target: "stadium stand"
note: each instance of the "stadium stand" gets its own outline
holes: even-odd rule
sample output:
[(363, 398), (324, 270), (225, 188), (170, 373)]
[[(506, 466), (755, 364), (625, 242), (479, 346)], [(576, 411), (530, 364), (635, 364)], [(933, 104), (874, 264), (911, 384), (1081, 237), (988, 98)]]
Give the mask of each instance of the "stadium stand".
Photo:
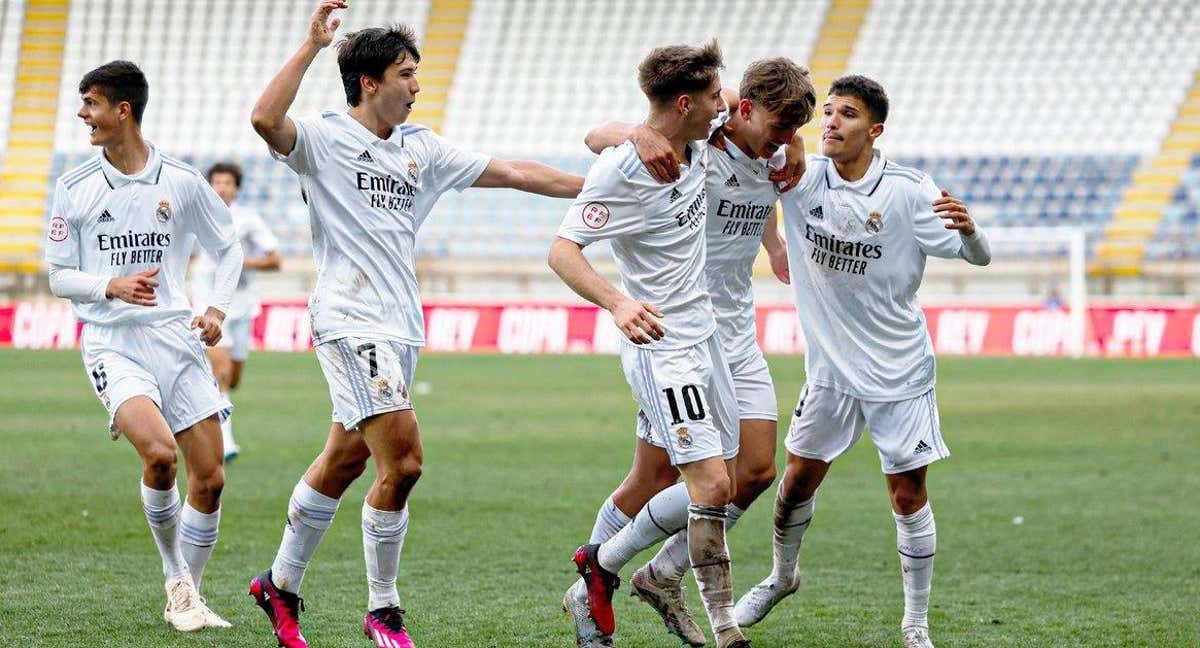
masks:
[[(402, 16), (390, 2), (358, 0), (341, 31), (400, 19), (423, 35), (422, 95), (413, 121), (431, 123), (456, 144), (505, 157), (532, 158), (582, 173), (593, 159), (581, 142), (587, 129), (608, 119), (637, 120), (646, 109), (635, 80), (637, 62), (655, 44), (718, 38), (726, 53), (725, 84), (734, 86), (748, 61), (780, 54), (811, 64), (821, 93), (830, 79), (848, 70), (873, 76), (887, 87), (894, 106), (881, 147), (898, 161), (928, 170), (939, 183), (968, 200), (982, 222), (994, 226), (1083, 226), (1096, 258), (1134, 236), (1138, 261), (1200, 260), (1196, 220), (1200, 170), (1196, 165), (1200, 112), (1196, 72), (1200, 65), (1200, 5), (1159, 0), (1105, 1), (1102, 10), (1088, 0), (1017, 0), (987, 4), (970, 0), (912, 0), (905, 3), (862, 0), (745, 1), (627, 0), (567, 4), (551, 0), (427, 0), (404, 4)], [(140, 62), (153, 85), (144, 129), (152, 141), (199, 166), (230, 156), (247, 168), (244, 199), (272, 217), (287, 255), (304, 256), (309, 248), (307, 216), (293, 175), (266, 155), (246, 116), (265, 83), (300, 40), (310, 2), (288, 0), (169, 2), (165, 0), (71, 2), (54, 134), (53, 177), (94, 153), (75, 114), (75, 83), (90, 66), (117, 57)], [(452, 194), (443, 199), (423, 230), (419, 250), (425, 259), (540, 262), (566, 204), (505, 191)], [(320, 55), (295, 102), (294, 113), (304, 115), (344, 103), (332, 50)], [(11, 106), (23, 0), (14, 0), (0, 10), (0, 106)], [(0, 109), (0, 137), (7, 137), (10, 111)]]

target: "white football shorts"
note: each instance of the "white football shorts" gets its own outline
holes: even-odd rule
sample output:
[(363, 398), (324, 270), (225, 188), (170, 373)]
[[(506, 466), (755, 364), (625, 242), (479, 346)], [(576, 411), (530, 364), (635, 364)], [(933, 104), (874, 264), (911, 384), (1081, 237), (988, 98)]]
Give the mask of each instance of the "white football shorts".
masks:
[(172, 433), (176, 434), (216, 413), (226, 418), (233, 407), (228, 398), (220, 393), (198, 331), (190, 328), (188, 319), (175, 319), (158, 326), (131, 325), (123, 326), (105, 326), (85, 324), (81, 339), (81, 347), (84, 366), (96, 395), (109, 413), (109, 431), (115, 440), (120, 433), (115, 424), (115, 415), (123, 403), (136, 396), (146, 396), (152, 399), (160, 409)]
[(230, 357), (235, 361), (244, 362), (248, 356), (251, 344), (253, 317), (240, 317), (233, 319), (228, 319), (223, 322), (223, 335), (217, 347), (229, 349)]
[(638, 416), (637, 436), (652, 445), (666, 449), (673, 466), (719, 456), (727, 460), (737, 456), (739, 445), (739, 431), (737, 401), (729, 368), (723, 357), (716, 335), (698, 344), (677, 350), (653, 350), (622, 343), (621, 356), (623, 369), (640, 409)]
[(333, 407), (332, 421), (341, 424), (348, 430), (356, 429), (364, 419), (387, 412), (413, 409), (409, 389), (418, 360), (419, 348), (393, 340), (378, 338), (345, 337), (320, 344), (316, 348), (317, 357), (328, 384)]
[(761, 351), (755, 347), (755, 353), (747, 355), (740, 359), (729, 362), (737, 400), (739, 419), (747, 419), (777, 421), (778, 417), (777, 410), (778, 406), (772, 378), (766, 361)]
[(943, 440), (934, 389), (912, 399), (892, 402), (875, 402), (858, 399), (828, 387), (806, 384), (801, 393), (785, 442), (786, 449), (796, 456), (830, 462), (851, 448), (861, 437), (864, 427), (868, 428), (880, 458), (882, 470), (885, 474), (895, 474), (913, 470), (950, 456), (949, 450)]

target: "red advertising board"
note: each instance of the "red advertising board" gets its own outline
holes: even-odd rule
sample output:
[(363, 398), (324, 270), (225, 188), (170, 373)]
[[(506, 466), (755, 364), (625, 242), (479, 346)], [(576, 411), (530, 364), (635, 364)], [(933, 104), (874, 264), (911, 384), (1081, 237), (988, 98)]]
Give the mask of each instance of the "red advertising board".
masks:
[[(550, 353), (616, 353), (620, 336), (607, 313), (591, 305), (548, 303), (472, 303), (434, 302), (425, 304), (427, 351), (448, 352)], [(960, 305), (929, 306), (924, 309), (937, 354), (941, 355), (1059, 356), (1068, 353), (1069, 312), (1032, 305)], [(1200, 356), (1200, 307), (1194, 305), (1160, 304), (1099, 305), (1088, 308), (1085, 353), (1092, 356), (1121, 357)], [(0, 305), (0, 346), (22, 348), (75, 348), (80, 330), (65, 301), (20, 301)], [(312, 347), (305, 302), (267, 302), (253, 326), (253, 349), (271, 351), (303, 351)], [(804, 340), (794, 309), (786, 304), (758, 307), (758, 338), (766, 353), (799, 354), (804, 352)]]

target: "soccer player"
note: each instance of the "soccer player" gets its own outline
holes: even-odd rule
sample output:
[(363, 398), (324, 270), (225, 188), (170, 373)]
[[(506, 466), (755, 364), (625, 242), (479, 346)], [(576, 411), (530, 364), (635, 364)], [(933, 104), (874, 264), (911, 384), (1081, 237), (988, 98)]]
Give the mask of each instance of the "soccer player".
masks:
[(821, 156), (812, 156), (799, 187), (782, 199), (789, 260), (799, 318), (807, 342), (806, 379), (786, 440), (787, 464), (775, 501), (773, 573), (739, 599), (734, 615), (743, 627), (759, 622), (775, 604), (799, 588), (798, 556), (802, 538), (812, 519), (816, 492), (834, 460), (855, 444), (867, 426), (880, 458), (894, 513), (905, 600), (902, 636), (906, 648), (930, 648), (927, 614), (936, 541), (934, 518), (926, 492), (927, 465), (950, 455), (941, 433), (935, 395), (935, 361), (926, 323), (916, 297), (928, 255), (961, 259), (978, 266), (990, 262), (989, 243), (962, 203), (941, 191), (925, 173), (888, 161), (873, 145), (883, 133), (889, 101), (881, 85), (862, 76), (845, 76), (832, 82), (821, 123)]
[[(732, 587), (725, 529), (737, 454), (737, 404), (731, 375), (717, 336), (712, 304), (705, 282), (706, 175), (711, 162), (706, 139), (710, 134), (710, 124), (723, 107), (718, 73), (723, 61), (716, 42), (701, 47), (678, 45), (654, 49), (639, 66), (639, 85), (651, 104), (647, 124), (665, 135), (683, 166), (678, 182), (662, 185), (648, 173), (631, 141), (604, 151), (589, 172), (585, 186), (564, 219), (549, 254), (549, 265), (577, 294), (609, 311), (625, 339), (621, 354), (623, 368), (639, 407), (638, 437), (655, 439), (656, 446), (639, 447), (663, 459), (659, 472), (679, 471), (685, 481), (656, 494), (627, 526), (603, 544), (590, 543), (578, 549), (574, 559), (586, 585), (586, 616), (571, 595), (563, 602), (576, 619), (591, 617), (587, 628), (576, 623), (577, 644), (590, 647), (611, 645), (615, 623), (611, 603), (619, 569), (640, 550), (687, 527), (690, 559), (719, 647), (749, 646), (732, 617)], [(609, 239), (623, 286), (620, 290), (599, 276), (582, 253), (586, 244)]]
[(330, 19), (331, 11), (348, 6), (346, 1), (321, 1), (312, 15), (306, 39), (269, 84), (254, 109), (251, 122), (276, 156), (300, 176), (312, 222), (318, 280), (309, 304), (316, 354), (330, 388), (334, 420), (324, 449), (293, 490), (281, 544), (271, 568), (252, 579), (251, 592), (270, 619), (280, 644), (292, 648), (307, 646), (299, 630), (300, 589), (304, 573), (347, 488), (373, 459), (377, 474), (362, 507), (363, 544), (369, 593), (363, 631), (380, 648), (411, 648), (396, 584), (401, 549), (409, 523), (408, 496), (423, 471), (421, 442), (409, 390), (424, 337), (421, 304), (414, 269), (415, 234), (442, 193), (472, 187), (508, 187), (549, 196), (574, 197), (584, 179), (532, 162), (498, 160), (458, 149), (425, 127), (405, 124), (418, 93), (417, 68), (420, 57), (412, 30), (401, 25), (365, 29), (346, 35), (337, 46), (337, 59), (349, 109), (301, 119), (286, 115), (304, 75), (317, 53), (331, 43), (340, 19)]
[[(735, 494), (727, 509), (726, 529), (733, 526), (750, 504), (774, 482), (777, 408), (772, 378), (757, 342), (752, 282), (753, 266), (760, 244), (764, 246), (780, 279), (788, 281), (786, 248), (775, 224), (775, 207), (779, 192), (773, 180), (788, 181), (783, 171), (773, 171), (767, 160), (781, 167), (786, 146), (796, 140), (795, 130), (813, 117), (816, 95), (807, 71), (787, 58), (769, 58), (752, 63), (745, 71), (729, 118), (722, 127), (723, 145), (710, 144), (706, 184), (707, 206), (705, 278), (716, 316), (717, 334), (734, 383), (738, 406), (740, 447), (737, 463)], [(689, 564), (686, 531), (671, 537), (652, 561), (632, 574), (632, 591), (658, 612), (669, 630), (691, 646), (705, 645), (704, 634), (687, 609), (681, 583)], [(675, 483), (674, 471), (660, 469), (668, 463), (661, 442), (651, 435), (638, 438), (633, 468), (599, 512), (590, 542), (602, 542), (616, 533), (658, 491)], [(650, 127), (613, 122), (590, 132), (586, 142), (595, 152), (632, 138), (647, 168), (678, 176), (678, 164), (661, 164), (660, 157), (675, 158), (659, 133)], [(586, 594), (580, 580), (567, 595), (578, 600)], [(581, 617), (576, 624), (589, 623)]]
[[(109, 413), (109, 427), (113, 440), (123, 433), (142, 460), (141, 494), (144, 511), (163, 564), (167, 597), (164, 619), (180, 632), (230, 625), (208, 608), (199, 595), (202, 575), (217, 540), (224, 475), (218, 415), (231, 405), (218, 390), (202, 346), (217, 343), (241, 266), (242, 254), (228, 209), (198, 171), (162, 153), (143, 138), (139, 125), (148, 99), (148, 82), (135, 63), (114, 60), (87, 73), (78, 85), (82, 103), (77, 115), (91, 129), (90, 142), (102, 148), (101, 153), (59, 178), (47, 227), (46, 257), (51, 289), (56, 296), (71, 299), (75, 316), (85, 323), (81, 340), (83, 362), (98, 397)], [(193, 238), (216, 259), (214, 286), (205, 312), (193, 318), (183, 285)], [(187, 501), (181, 504), (176, 484), (177, 450), (182, 451), (187, 467)]]
[[(261, 304), (256, 284), (257, 271), (278, 271), (281, 266), (278, 241), (257, 210), (236, 203), (243, 179), (242, 168), (231, 162), (218, 162), (208, 169), (207, 178), (212, 187), (230, 209), (244, 254), (242, 272), (223, 326), (225, 334), (219, 344), (207, 350), (221, 392), (226, 395), (238, 387), (245, 362), (248, 356), (253, 320), (261, 313)], [(199, 304), (212, 284), (215, 263), (211, 255), (200, 253), (193, 269), (193, 298)], [(225, 460), (230, 461), (238, 456), (240, 449), (233, 437), (232, 415), (221, 423)]]

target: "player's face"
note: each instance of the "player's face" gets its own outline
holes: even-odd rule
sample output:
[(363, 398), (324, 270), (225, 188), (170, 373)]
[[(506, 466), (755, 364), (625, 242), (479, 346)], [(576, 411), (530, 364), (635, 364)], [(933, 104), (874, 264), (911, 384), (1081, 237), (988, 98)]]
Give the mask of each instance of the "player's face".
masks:
[(790, 126), (784, 123), (779, 117), (760, 106), (756, 105), (749, 99), (743, 99), (739, 104), (738, 109), (747, 126), (745, 136), (751, 150), (746, 152), (754, 157), (770, 158), (782, 147), (788, 144), (793, 138), (797, 129), (794, 125)]
[(119, 105), (114, 105), (101, 93), (94, 88), (90, 88), (81, 95), (81, 106), (77, 114), (90, 129), (90, 141), (92, 145), (101, 146), (106, 146), (119, 140), (121, 120)]
[(413, 57), (406, 53), (402, 57), (387, 68), (379, 85), (376, 95), (376, 101), (382, 117), (389, 123), (394, 124), (404, 123), (411, 113), (416, 96), (420, 89), (416, 76), (417, 64)]
[(721, 95), (721, 87), (719, 79), (714, 79), (706, 91), (689, 94), (689, 108), (684, 117), (685, 124), (683, 131), (689, 140), (702, 140), (707, 138), (711, 122), (725, 107), (724, 100)]
[(862, 153), (864, 148), (870, 148), (874, 139), (882, 133), (883, 124), (875, 122), (864, 103), (855, 96), (830, 95), (823, 107), (823, 116), (820, 123), (821, 133), (821, 150), (824, 155), (835, 160), (848, 160), (858, 158)]
[(227, 205), (232, 204), (237, 195), (238, 191), (235, 176), (229, 173), (213, 173), (210, 182), (211, 186)]

